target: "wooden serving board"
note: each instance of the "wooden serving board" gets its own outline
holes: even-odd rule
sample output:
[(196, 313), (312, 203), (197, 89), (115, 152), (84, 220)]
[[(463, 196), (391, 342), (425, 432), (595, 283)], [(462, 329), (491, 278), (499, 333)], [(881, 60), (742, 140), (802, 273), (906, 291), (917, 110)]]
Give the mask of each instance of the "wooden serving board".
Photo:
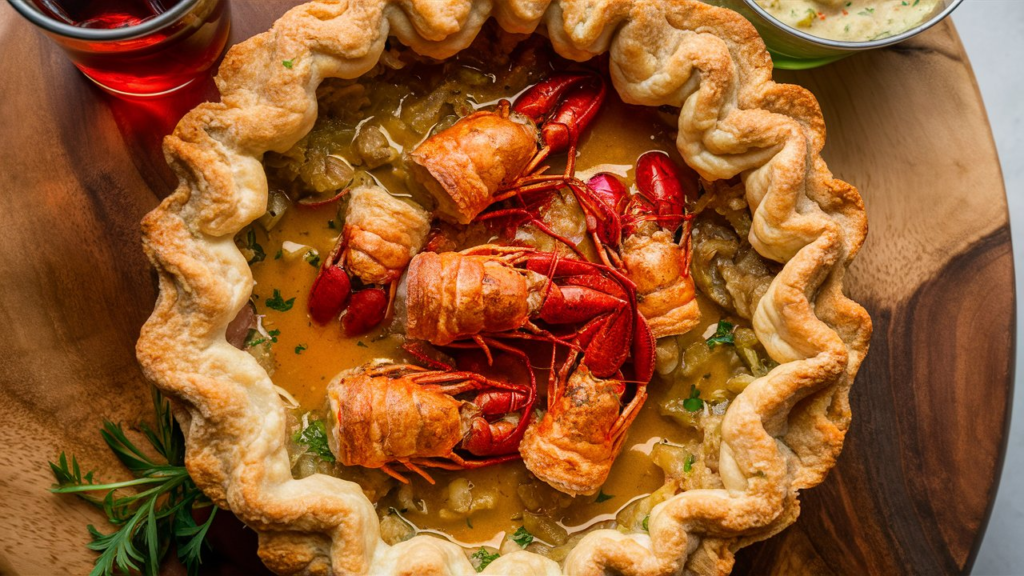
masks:
[[(989, 125), (968, 60), (951, 23), (946, 23), (901, 46), (859, 55), (818, 70), (776, 74), (779, 79), (808, 86), (820, 100), (830, 132), (825, 156), (836, 175), (859, 186), (868, 209), (871, 234), (848, 277), (849, 294), (868, 308), (876, 325), (872, 348), (851, 395), (854, 418), (844, 453), (824, 484), (803, 494), (801, 519), (781, 535), (741, 552), (735, 574), (949, 574), (969, 571), (995, 495), (1006, 441), (1014, 352), (1014, 280), (1005, 192)], [(134, 358), (134, 343), (155, 299), (154, 277), (140, 247), (139, 222), (172, 188), (175, 181), (163, 162), (158, 143), (188, 108), (214, 93), (209, 82), (167, 101), (130, 105), (103, 94), (80, 75), (56, 47), (0, 1), (0, 321), (0, 519), (0, 574), (88, 573), (94, 556), (85, 549), (87, 522), (102, 525), (102, 517), (72, 498), (49, 495), (51, 476), (46, 463), (63, 450), (75, 453), (104, 480), (126, 476), (97, 434), (103, 419), (132, 423), (150, 415), (149, 392)], [(235, 2), (233, 42), (265, 30), (291, 2)]]

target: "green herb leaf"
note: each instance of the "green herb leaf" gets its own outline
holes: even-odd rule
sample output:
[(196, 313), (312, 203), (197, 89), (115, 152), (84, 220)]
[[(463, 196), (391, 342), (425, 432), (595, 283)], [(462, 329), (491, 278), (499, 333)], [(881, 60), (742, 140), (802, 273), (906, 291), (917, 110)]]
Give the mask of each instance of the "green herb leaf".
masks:
[(359, 340), (358, 342), (357, 340), (357, 346), (366, 348), (368, 347), (363, 341)]
[[(162, 560), (174, 542), (179, 558), (192, 576), (198, 573), (204, 541), (216, 507), (211, 512), (211, 519), (198, 527), (190, 515), (193, 508), (211, 506), (210, 502), (195, 485), (184, 467), (184, 445), (182, 433), (171, 413), (169, 404), (155, 389), (153, 398), (157, 426), (140, 425), (140, 430), (152, 447), (165, 461), (156, 461), (134, 445), (127, 437), (121, 425), (105, 421), (101, 434), (112, 451), (133, 473), (135, 479), (110, 483), (96, 483), (93, 471), (83, 475), (76, 457), (72, 456), (69, 464), (67, 456), (62, 452), (57, 463), (49, 463), (56, 481), (50, 491), (59, 494), (73, 494), (104, 511), (109, 522), (118, 529), (105, 534), (90, 524), (87, 528), (93, 540), (86, 547), (99, 553), (90, 576), (108, 576), (138, 572), (148, 576), (157, 574)], [(118, 491), (127, 488), (134, 489), (121, 497)], [(101, 499), (95, 493), (105, 493)]]
[(600, 491), (595, 500), (596, 503), (601, 503), (614, 498), (614, 495), (605, 494), (602, 489), (602, 491)]
[(486, 568), (491, 563), (495, 560), (500, 557), (500, 554), (496, 552), (492, 554), (488, 552), (485, 548), (481, 547), (479, 550), (471, 555), (476, 571), (480, 572)]
[(314, 251), (310, 250), (305, 254), (304, 258), (313, 268), (318, 268), (321, 260), (318, 254)]
[(719, 320), (714, 335), (706, 340), (707, 346), (712, 349), (717, 345), (723, 344), (734, 345), (733, 324), (725, 320)]
[(696, 460), (695, 455), (689, 454), (684, 461), (683, 466), (683, 472), (688, 473), (692, 471), (692, 467)]
[(645, 516), (642, 522), (642, 526), (643, 530), (649, 532), (649, 520), (650, 516), (648, 515), (646, 516)]
[(468, 516), (465, 520), (468, 528), (472, 529), (474, 528), (471, 520)]
[(306, 345), (302, 344), (300, 344), (295, 347), (295, 354), (300, 354), (307, 349)]
[(858, 15), (865, 16), (871, 16), (874, 12), (874, 8), (866, 8), (860, 12), (858, 12)]
[(511, 539), (522, 548), (526, 548), (534, 540), (534, 536), (530, 532), (526, 530), (524, 526), (521, 526), (512, 534)]
[(295, 298), (284, 300), (281, 295), (278, 289), (273, 289), (273, 296), (265, 301), (266, 306), (272, 309), (283, 312), (289, 311), (294, 304)]
[(294, 58), (292, 59), (282, 61), (282, 65), (286, 68), (288, 69), (292, 69), (293, 68)]
[(257, 243), (256, 236), (254, 229), (251, 228), (247, 231), (246, 236), (247, 248), (253, 252), (253, 256), (248, 260), (248, 264), (252, 265), (265, 259), (266, 255), (261, 245)]
[(279, 249), (275, 255), (274, 258), (276, 260), (280, 260), (283, 256), (283, 250), (281, 249)]
[(271, 340), (271, 342), (276, 343), (278, 342), (278, 338), (276, 337), (280, 334), (280, 330), (271, 330), (267, 333)]
[(692, 412), (700, 411), (703, 407), (704, 402), (699, 398), (700, 392), (695, 385), (691, 385), (690, 396), (683, 401), (683, 406), (687, 411)]
[(327, 462), (334, 462), (335, 458), (329, 447), (327, 432), (325, 423), (320, 420), (316, 420), (309, 423), (307, 427), (293, 437), (294, 441), (300, 444), (305, 444), (310, 452)]

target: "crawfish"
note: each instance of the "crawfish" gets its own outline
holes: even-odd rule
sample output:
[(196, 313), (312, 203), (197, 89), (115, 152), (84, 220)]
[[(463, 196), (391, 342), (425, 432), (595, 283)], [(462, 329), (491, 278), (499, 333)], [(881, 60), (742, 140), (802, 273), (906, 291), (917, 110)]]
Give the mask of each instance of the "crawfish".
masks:
[(686, 212), (686, 203), (697, 199), (697, 176), (691, 169), (679, 169), (665, 153), (647, 152), (639, 157), (635, 171), (637, 192), (631, 196), (619, 180), (611, 174), (597, 174), (586, 184), (615, 217), (606, 218), (595, 230), (594, 238), (601, 255), (614, 261), (636, 286), (639, 297), (639, 310), (647, 319), (654, 334), (657, 338), (687, 332), (700, 321), (693, 280), (689, 274), (691, 215)]
[[(522, 386), (490, 379), (476, 373), (449, 369), (435, 370), (407, 364), (376, 364), (340, 374), (328, 386), (329, 403), (336, 426), (332, 436), (332, 450), (343, 465), (376, 468), (405, 483), (409, 481), (392, 467), (398, 464), (434, 483), (424, 467), (448, 469), (478, 468), (519, 458), (518, 445), (529, 423), (536, 396), (536, 385)], [(473, 395), (461, 401), (456, 396)]]
[[(395, 198), (382, 188), (375, 186), (363, 186), (351, 190), (342, 233), (328, 257), (324, 259), (310, 291), (308, 309), (313, 320), (322, 325), (338, 317), (344, 309), (343, 325), (347, 334), (353, 336), (367, 331), (383, 320), (394, 294), (397, 280), (413, 256), (423, 247), (429, 228), (429, 216), (424, 210)], [(351, 288), (351, 277), (358, 278), (366, 288), (352, 293)], [(376, 286), (391, 286), (391, 297), (386, 295), (385, 290)]]
[[(438, 202), (438, 216), (461, 223), (514, 216), (530, 222), (553, 237), (574, 248), (573, 244), (547, 227), (536, 214), (537, 206), (525, 203), (524, 197), (569, 186), (576, 196), (587, 195), (586, 187), (574, 179), (575, 149), (579, 136), (594, 119), (604, 100), (607, 88), (603, 77), (593, 74), (559, 74), (536, 84), (519, 97), (514, 105), (502, 99), (496, 112), (477, 112), (427, 139), (410, 154), (413, 174), (432, 194)], [(562, 175), (545, 175), (546, 167), (539, 167), (551, 154), (567, 151), (567, 165)], [(514, 197), (521, 201), (522, 207), (501, 209), (482, 214), (489, 206)], [(589, 198), (577, 198), (585, 210), (595, 203)]]
[(539, 478), (561, 492), (571, 495), (595, 493), (605, 482), (615, 459), (621, 450), (629, 427), (638, 414), (647, 396), (646, 389), (643, 383), (638, 384), (630, 401), (623, 407), (621, 403), (628, 387), (622, 380), (597, 378), (585, 363), (578, 363), (570, 376), (566, 376), (575, 364), (575, 353), (571, 355), (549, 382), (546, 414), (526, 430), (519, 449), (526, 467)]
[[(616, 374), (632, 350), (636, 378), (647, 381), (653, 373), (654, 341), (645, 320), (638, 312), (633, 284), (619, 273), (602, 265), (526, 248), (485, 245), (459, 252), (437, 253), (424, 252), (413, 258), (408, 271), (407, 332), (408, 337), (442, 345), (468, 337), (486, 347), (485, 337), (496, 334), (514, 335), (524, 338), (536, 337), (562, 343), (571, 342), (572, 346), (581, 349), (590, 369), (601, 376)], [(535, 320), (558, 326), (577, 326), (569, 337), (556, 337), (535, 324)]]

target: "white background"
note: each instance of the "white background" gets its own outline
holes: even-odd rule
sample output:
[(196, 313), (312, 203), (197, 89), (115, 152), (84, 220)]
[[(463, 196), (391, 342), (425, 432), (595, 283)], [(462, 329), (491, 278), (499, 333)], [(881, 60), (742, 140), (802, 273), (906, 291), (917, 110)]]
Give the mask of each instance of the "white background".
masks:
[[(1017, 277), (1017, 294), (1018, 310), (1024, 303), (1020, 280), (1024, 277), (1024, 0), (965, 0), (952, 17), (974, 68), (992, 127), (1003, 170), (1011, 215), (1014, 258)], [(1024, 371), (1024, 360), (1021, 353), (1024, 348), (1024, 324), (1018, 316), (1017, 331), (1016, 389), (1008, 450), (996, 503), (973, 572), (975, 576), (1024, 575), (1024, 387), (1021, 382)]]

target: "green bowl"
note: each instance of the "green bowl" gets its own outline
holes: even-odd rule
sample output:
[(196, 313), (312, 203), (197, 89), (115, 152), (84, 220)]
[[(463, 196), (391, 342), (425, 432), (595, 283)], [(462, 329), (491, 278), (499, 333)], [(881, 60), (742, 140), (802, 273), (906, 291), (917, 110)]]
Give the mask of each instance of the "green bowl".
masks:
[(942, 8), (933, 16), (908, 30), (896, 35), (871, 41), (855, 42), (833, 40), (817, 37), (787, 25), (772, 16), (754, 0), (704, 0), (710, 4), (731, 9), (741, 14), (755, 26), (769, 50), (776, 68), (791, 70), (801, 70), (819, 67), (859, 52), (899, 43), (928, 29), (948, 16), (964, 0), (942, 0)]

